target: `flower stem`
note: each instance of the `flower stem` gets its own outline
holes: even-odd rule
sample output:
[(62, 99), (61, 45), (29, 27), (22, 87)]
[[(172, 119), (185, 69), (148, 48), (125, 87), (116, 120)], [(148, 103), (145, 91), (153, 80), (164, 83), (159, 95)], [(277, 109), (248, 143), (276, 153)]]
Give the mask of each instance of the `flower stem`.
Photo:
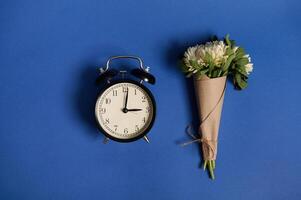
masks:
[(205, 172), (207, 164), (207, 160), (204, 161), (203, 169)]
[(215, 161), (216, 160), (204, 160), (203, 169), (205, 172), (206, 168), (210, 171), (209, 172), (210, 177), (213, 181), (215, 179), (214, 170), (216, 166)]
[(209, 163), (209, 171), (211, 179), (215, 180), (213, 179), (215, 179), (213, 165), (213, 160), (210, 160)]

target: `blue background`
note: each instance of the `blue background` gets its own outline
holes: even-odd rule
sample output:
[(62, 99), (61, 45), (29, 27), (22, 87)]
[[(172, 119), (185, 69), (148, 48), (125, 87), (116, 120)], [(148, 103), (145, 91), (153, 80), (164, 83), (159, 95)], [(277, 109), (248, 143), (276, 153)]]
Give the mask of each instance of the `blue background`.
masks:
[[(188, 0), (184, 1), (170, 0), (135, 1), (99, 0), (84, 1), (76, 0), (29, 1), (1, 0), (0, 5), (0, 173), (0, 199), (165, 199), (233, 199), (253, 200), (258, 199), (301, 199), (301, 152), (300, 148), (301, 132), (300, 86), (301, 4), (299, 0), (251, 0), (247, 1), (231, 0)], [(236, 91), (230, 83), (227, 88), (220, 131), (219, 148), (215, 181), (211, 181), (206, 173), (199, 168), (201, 159), (198, 143), (182, 148), (177, 144), (191, 139), (185, 133), (185, 127), (195, 120), (196, 112), (193, 100), (193, 86), (178, 70), (177, 63), (186, 48), (215, 34), (222, 38), (227, 33), (248, 51), (254, 61), (254, 72), (249, 81), (249, 87), (241, 92)], [(148, 144), (142, 140), (129, 144), (112, 143), (102, 145), (103, 137), (97, 130), (93, 120), (94, 101), (98, 90), (94, 83), (97, 73), (97, 66), (103, 65), (108, 57), (117, 54), (132, 54), (141, 56), (157, 78), (157, 84), (150, 87), (157, 99), (158, 115), (155, 124), (149, 136), (152, 143)], [(136, 65), (131, 62), (121, 62), (125, 65)], [(115, 67), (122, 65), (115, 62)]]

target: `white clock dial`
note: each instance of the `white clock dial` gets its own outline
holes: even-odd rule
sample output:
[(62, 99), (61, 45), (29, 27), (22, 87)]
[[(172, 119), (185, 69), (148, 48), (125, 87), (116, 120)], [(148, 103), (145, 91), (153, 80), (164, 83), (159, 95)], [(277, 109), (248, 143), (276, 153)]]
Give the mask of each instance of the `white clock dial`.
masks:
[(96, 118), (101, 128), (109, 135), (120, 140), (124, 140), (136, 138), (145, 133), (151, 125), (153, 120), (154, 114), (154, 104), (153, 100), (145, 89), (136, 84), (128, 82), (120, 82), (122, 83), (117, 83), (107, 88), (98, 98), (96, 104), (95, 110)]

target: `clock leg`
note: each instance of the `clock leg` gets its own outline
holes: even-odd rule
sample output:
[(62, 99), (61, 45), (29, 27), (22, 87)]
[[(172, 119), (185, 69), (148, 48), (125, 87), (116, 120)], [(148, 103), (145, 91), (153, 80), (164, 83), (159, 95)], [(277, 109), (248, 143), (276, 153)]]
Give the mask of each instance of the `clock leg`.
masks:
[(109, 140), (108, 136), (107, 138), (106, 136), (103, 141), (104, 144), (107, 144)]
[(144, 136), (144, 140), (148, 143), (150, 143), (150, 142), (147, 136)]

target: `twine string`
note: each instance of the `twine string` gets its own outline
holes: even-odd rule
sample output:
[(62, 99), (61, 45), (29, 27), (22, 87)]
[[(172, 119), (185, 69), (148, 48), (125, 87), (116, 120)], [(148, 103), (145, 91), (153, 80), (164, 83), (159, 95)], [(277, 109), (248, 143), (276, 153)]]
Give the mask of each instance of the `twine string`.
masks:
[(211, 151), (214, 155), (215, 151), (211, 144), (210, 143), (212, 142), (217, 143), (217, 141), (215, 140), (210, 140), (203, 138), (198, 138), (198, 136), (197, 135), (193, 133), (192, 125), (189, 125), (188, 127), (187, 125), (186, 132), (193, 140), (188, 141), (181, 144), (182, 147), (189, 145), (193, 143), (198, 142), (203, 144), (207, 146), (210, 151)]
[(197, 135), (193, 133), (193, 130), (192, 125), (189, 125), (186, 127), (186, 131), (185, 131), (187, 135), (189, 135), (193, 140), (188, 141), (181, 144), (182, 148), (183, 147), (196, 142), (201, 142), (201, 138), (197, 138), (200, 136), (197, 136)]

